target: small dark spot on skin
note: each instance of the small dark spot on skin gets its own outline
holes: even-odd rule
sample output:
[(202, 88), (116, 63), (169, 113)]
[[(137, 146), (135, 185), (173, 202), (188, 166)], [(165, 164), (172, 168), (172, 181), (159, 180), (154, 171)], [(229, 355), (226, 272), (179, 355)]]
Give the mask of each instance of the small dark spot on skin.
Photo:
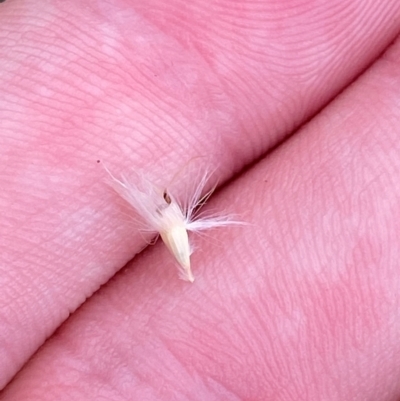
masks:
[[(100, 160), (97, 160), (97, 163), (100, 163)], [(1, 1), (3, 0), (0, 0)]]
[(171, 204), (171, 199), (166, 190), (164, 190), (163, 195), (163, 197), (167, 204)]

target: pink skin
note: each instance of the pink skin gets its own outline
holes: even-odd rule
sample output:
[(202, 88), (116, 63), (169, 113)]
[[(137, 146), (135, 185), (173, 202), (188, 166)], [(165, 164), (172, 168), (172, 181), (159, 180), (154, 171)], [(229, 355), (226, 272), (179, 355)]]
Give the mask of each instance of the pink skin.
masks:
[[(400, 41), (386, 50), (400, 30), (400, 3), (396, 0), (381, 2), (326, 0), (183, 1), (171, 0), (77, 2), (17, 0), (0, 3), (0, 108), (2, 215), (0, 239), (0, 370), (1, 400), (172, 400), (395, 400), (400, 397), (400, 290), (398, 234), (400, 230)], [(211, 231), (206, 237), (193, 238), (197, 249), (191, 260), (196, 280), (193, 285), (178, 280), (173, 260), (161, 243), (147, 249), (112, 278), (146, 244), (122, 215), (127, 211), (104, 183), (105, 175), (98, 158), (115, 172), (141, 167), (156, 175), (169, 176), (200, 155), (200, 164), (217, 169), (220, 181), (237, 178), (210, 202), (209, 208), (238, 214), (251, 225)], [(255, 167), (239, 177), (236, 172), (259, 159)], [(294, 129), (311, 118), (310, 123), (295, 134)], [(291, 133), (291, 138), (265, 156)], [(342, 89), (344, 93), (328, 104)]]

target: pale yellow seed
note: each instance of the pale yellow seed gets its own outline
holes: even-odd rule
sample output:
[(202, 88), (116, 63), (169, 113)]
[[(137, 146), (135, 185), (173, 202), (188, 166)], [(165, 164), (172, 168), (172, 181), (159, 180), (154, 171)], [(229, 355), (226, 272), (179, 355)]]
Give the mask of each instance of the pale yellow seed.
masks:
[(164, 230), (160, 231), (160, 235), (164, 243), (180, 265), (181, 269), (181, 278), (188, 281), (192, 282), (195, 280), (191, 270), (190, 261), (190, 257), (191, 253), (188, 235), (185, 225), (185, 218), (183, 213), (179, 206), (175, 202), (171, 202), (161, 213), (163, 222)]

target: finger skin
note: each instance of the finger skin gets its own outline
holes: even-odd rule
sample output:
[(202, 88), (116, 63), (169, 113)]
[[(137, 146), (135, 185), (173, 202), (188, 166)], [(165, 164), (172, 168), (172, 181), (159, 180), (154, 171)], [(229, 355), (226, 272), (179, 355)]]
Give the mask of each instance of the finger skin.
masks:
[[(210, 170), (218, 165), (221, 182), (268, 150), (309, 117), (348, 83), (389, 44), (398, 32), (399, 4), (395, 2), (378, 3), (365, 10), (361, 0), (345, 7), (342, 1), (292, 2), (288, 8), (271, 9), (264, 1), (233, 8), (226, 2), (215, 2), (205, 10), (203, 2), (193, 3), (186, 12), (189, 28), (165, 18), (165, 26), (159, 20), (180, 8), (182, 3), (168, 3), (174, 10), (156, 8), (162, 3), (155, 3), (146, 10), (140, 2), (93, 2), (89, 3), (45, 1), (38, 7), (36, 1), (9, 1), (1, 5), (0, 57), (2, 61), (0, 113), (2, 157), (0, 163), (2, 193), (0, 199), (2, 222), (0, 236), (0, 387), (4, 386), (55, 329), (80, 305), (146, 244), (121, 217), (116, 199), (103, 182), (105, 175), (97, 160), (104, 161), (116, 171), (143, 168), (154, 174), (170, 176), (194, 157), (206, 155)], [(206, 38), (201, 22), (208, 18), (220, 21)]]
[(2, 400), (72, 399), (223, 400), (396, 400), (400, 395), (399, 375), (400, 339), (400, 292), (398, 235), (400, 228), (400, 187), (393, 184), (400, 181), (400, 159), (399, 128), (400, 44), (399, 40), (375, 66), (296, 135), (221, 193), (211, 204), (214, 210), (233, 209), (249, 222), (249, 226), (210, 233), (210, 238), (198, 238), (193, 258), (196, 280), (193, 285), (175, 280), (167, 250), (160, 244), (144, 252), (86, 303), (50, 340), (3, 394)]

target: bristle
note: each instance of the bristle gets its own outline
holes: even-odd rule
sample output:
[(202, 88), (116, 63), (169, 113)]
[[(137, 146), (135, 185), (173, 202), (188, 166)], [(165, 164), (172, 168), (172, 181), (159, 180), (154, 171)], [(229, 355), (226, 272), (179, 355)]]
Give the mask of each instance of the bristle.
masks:
[(122, 175), (121, 179), (116, 178), (109, 172), (111, 178), (110, 185), (123, 199), (129, 203), (147, 226), (148, 231), (160, 232), (163, 228), (158, 211), (159, 211), (168, 206), (168, 205), (162, 195), (163, 191), (159, 188), (158, 188), (143, 176), (138, 174), (136, 177), (136, 183)]

